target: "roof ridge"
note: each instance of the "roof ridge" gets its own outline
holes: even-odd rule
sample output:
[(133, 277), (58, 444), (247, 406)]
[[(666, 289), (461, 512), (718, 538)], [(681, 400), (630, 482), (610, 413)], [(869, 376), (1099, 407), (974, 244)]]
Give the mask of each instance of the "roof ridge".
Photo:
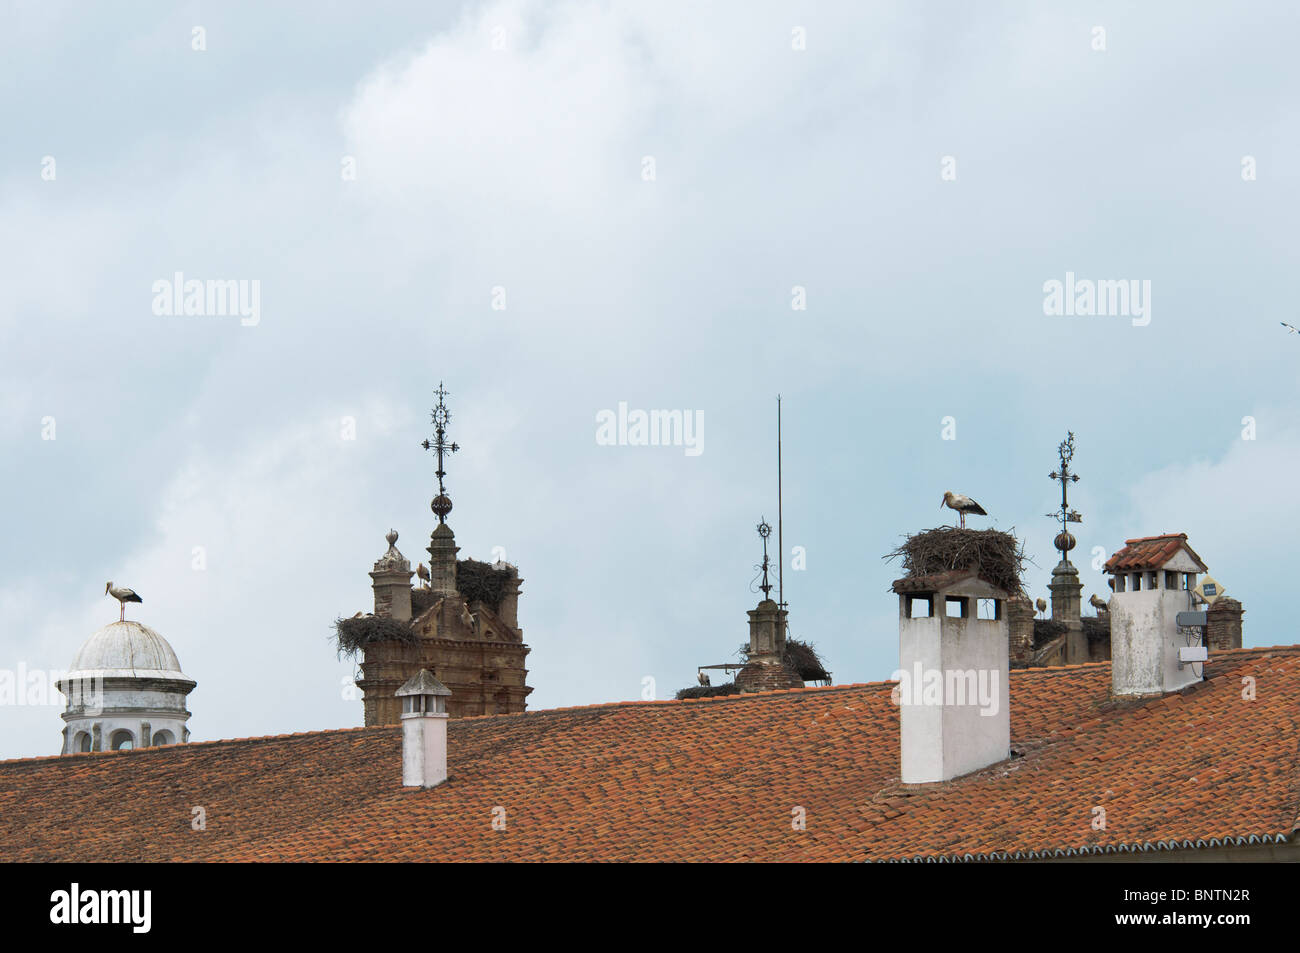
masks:
[(460, 722), (476, 721), (495, 718), (512, 718), (597, 709), (639, 706), (673, 706), (707, 702), (718, 702), (737, 701), (775, 695), (790, 695), (799, 693), (832, 692), (865, 688), (882, 688), (893, 683), (886, 680), (876, 682), (836, 684), (827, 686), (806, 686), (802, 688), (776, 689), (682, 699), (642, 699), (618, 700), (517, 712), (462, 716), (454, 720)]
[(0, 766), (58, 760), (65, 760), (78, 757), (139, 756), (161, 752), (176, 752), (204, 746), (270, 741), (351, 732), (390, 730), (400, 726), (394, 725), (379, 725), (375, 726), (356, 726), (344, 728), (330, 728), (266, 735), (204, 740), (120, 750), (81, 752), (69, 752), (65, 754), (26, 756), (18, 758), (0, 759)]

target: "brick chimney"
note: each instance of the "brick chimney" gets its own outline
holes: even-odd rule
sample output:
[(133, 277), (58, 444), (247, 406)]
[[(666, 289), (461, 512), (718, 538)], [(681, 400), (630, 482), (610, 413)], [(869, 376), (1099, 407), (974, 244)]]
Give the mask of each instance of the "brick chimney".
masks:
[(1224, 596), (1217, 599), (1207, 610), (1206, 642), (1210, 651), (1219, 651), (1242, 647), (1242, 619), (1244, 612), (1241, 602), (1230, 597)]
[(1034, 619), (1035, 611), (1033, 604), (1028, 598), (1022, 595), (1009, 597), (1005, 605), (1009, 634), (1009, 657), (1012, 662), (1026, 663), (1032, 658), (1033, 652)]
[(403, 786), (429, 788), (442, 783), (447, 779), (447, 723), (446, 700), (452, 693), (426, 669), (422, 669), (399, 688), (395, 694), (403, 700), (401, 720), (403, 735), (402, 764)]
[(901, 578), (892, 585), (900, 600), (898, 698), (900, 709), (901, 781), (912, 784), (946, 781), (1010, 757), (1008, 593), (988, 583), (972, 569)]

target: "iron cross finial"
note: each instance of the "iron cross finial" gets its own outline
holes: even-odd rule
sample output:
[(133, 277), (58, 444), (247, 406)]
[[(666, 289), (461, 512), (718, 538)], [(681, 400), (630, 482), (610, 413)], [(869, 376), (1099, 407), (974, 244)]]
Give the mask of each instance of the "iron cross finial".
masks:
[(435, 436), (433, 441), (426, 439), (420, 445), (427, 450), (433, 449), (437, 455), (438, 494), (431, 504), (431, 508), (438, 517), (440, 523), (445, 523), (445, 518), (452, 508), (451, 501), (445, 492), (444, 479), (446, 472), (444, 468), (444, 455), (457, 452), (460, 448), (456, 443), (446, 443), (446, 427), (450, 420), (450, 414), (445, 405), (445, 397), (449, 395), (440, 380), (439, 387), (433, 392), (439, 401), (431, 413), (431, 421), (435, 427)]
[(1081, 478), (1069, 469), (1075, 451), (1074, 432), (1067, 432), (1067, 438), (1058, 445), (1060, 468), (1049, 474), (1049, 478), (1061, 484), (1062, 499), (1059, 511), (1047, 514), (1047, 517), (1061, 521), (1061, 530), (1056, 539), (1056, 548), (1061, 551), (1063, 559), (1068, 562), (1068, 552), (1075, 546), (1075, 540), (1068, 530), (1068, 523), (1082, 523), (1082, 515), (1068, 506), (1068, 486)]
[(763, 560), (759, 568), (762, 570), (762, 583), (759, 588), (763, 591), (765, 600), (770, 599), (770, 591), (773, 587), (768, 576), (770, 565), (767, 547), (767, 542), (772, 530), (771, 526), (767, 524), (765, 518), (758, 525), (757, 530), (763, 541)]

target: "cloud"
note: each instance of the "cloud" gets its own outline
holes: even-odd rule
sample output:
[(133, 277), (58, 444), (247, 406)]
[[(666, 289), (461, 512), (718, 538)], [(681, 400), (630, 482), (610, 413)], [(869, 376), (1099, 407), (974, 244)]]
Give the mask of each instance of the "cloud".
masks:
[[(384, 549), (382, 522), (389, 468), (374, 464), (385, 455), (386, 439), (412, 425), (407, 410), (374, 398), (358, 408), (358, 439), (343, 440), (339, 418), (325, 414), (257, 436), (230, 455), (216, 456), (198, 451), (179, 465), (157, 503), (154, 523), (135, 552), (102, 553), (103, 572), (140, 593), (145, 602), (128, 607), (128, 615), (154, 628), (172, 643), (186, 673), (197, 681), (190, 726), (197, 740), (360, 724), (361, 703), (343, 699), (341, 680), (351, 674), (351, 664), (337, 661), (329, 639), (332, 619), (371, 604), (365, 571)], [(0, 590), (0, 616), (25, 639), (6, 641), (21, 648), (0, 666), (47, 669), (68, 666), (82, 641), (117, 614), (117, 603), (76, 576), (51, 587), (31, 578)], [(0, 739), (0, 757), (58, 750), (58, 707), (18, 713), (33, 731)], [(400, 540), (409, 549), (418, 546), (417, 536)]]

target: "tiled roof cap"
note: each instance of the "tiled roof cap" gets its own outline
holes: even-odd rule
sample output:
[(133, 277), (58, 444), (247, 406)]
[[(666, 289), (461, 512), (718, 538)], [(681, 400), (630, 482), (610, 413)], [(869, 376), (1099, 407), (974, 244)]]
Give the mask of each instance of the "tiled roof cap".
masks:
[(401, 686), (396, 692), (395, 696), (428, 695), (451, 696), (452, 692), (431, 673), (426, 669), (421, 669), (418, 673)]
[(1104, 572), (1159, 569), (1175, 556), (1180, 549), (1185, 550), (1200, 566), (1202, 571), (1207, 571), (1205, 564), (1187, 543), (1187, 533), (1180, 533), (1127, 539), (1125, 547), (1111, 556), (1104, 566)]

